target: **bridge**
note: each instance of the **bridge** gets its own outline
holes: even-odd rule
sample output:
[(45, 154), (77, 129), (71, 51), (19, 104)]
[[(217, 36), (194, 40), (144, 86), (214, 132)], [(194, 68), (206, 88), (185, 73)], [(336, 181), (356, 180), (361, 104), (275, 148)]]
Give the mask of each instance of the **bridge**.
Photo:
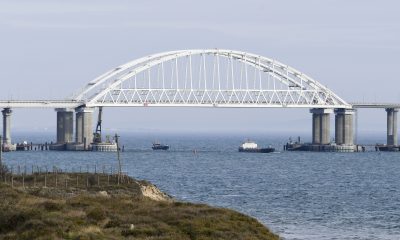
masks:
[[(260, 55), (238, 51), (218, 49), (184, 50), (165, 52), (143, 57), (119, 66), (104, 73), (88, 83), (71, 97), (63, 100), (0, 100), (0, 106), (3, 110), (3, 145), (11, 145), (10, 122), (11, 108), (54, 108), (57, 112), (57, 143), (62, 145), (72, 143), (76, 145), (84, 145), (83, 149), (89, 149), (93, 139), (92, 118), (94, 108), (105, 107), (213, 107), (236, 108), (308, 108), (313, 115), (312, 139), (314, 145), (326, 145), (330, 143), (330, 114), (335, 112), (335, 137), (337, 145), (350, 146), (349, 150), (354, 146), (353, 133), (353, 116), (356, 108), (386, 108), (388, 119), (388, 145), (397, 145), (397, 110), (400, 104), (380, 103), (348, 103), (321, 83), (294, 68), (275, 60)], [(74, 128), (74, 112), (76, 121)]]

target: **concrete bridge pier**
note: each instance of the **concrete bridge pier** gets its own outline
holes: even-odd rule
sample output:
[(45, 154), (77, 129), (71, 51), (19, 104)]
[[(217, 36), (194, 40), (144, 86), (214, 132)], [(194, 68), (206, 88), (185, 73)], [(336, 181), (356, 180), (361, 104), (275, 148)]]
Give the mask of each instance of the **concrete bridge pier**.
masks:
[(57, 113), (57, 144), (62, 144), (69, 143), (73, 142), (73, 130), (74, 116), (73, 109), (65, 108), (56, 108), (55, 110)]
[(93, 116), (94, 108), (90, 108), (83, 107), (76, 109), (76, 129), (75, 142), (78, 144), (83, 144), (83, 149), (86, 150), (90, 150), (93, 139), (92, 120)]
[(335, 140), (337, 145), (354, 145), (353, 131), (353, 118), (355, 111), (352, 109), (335, 109)]
[(322, 145), (329, 144), (330, 142), (330, 114), (334, 112), (333, 111), (332, 109), (320, 109), (314, 108), (309, 111), (313, 114), (312, 119), (312, 144), (317, 145)]
[(11, 115), (12, 111), (11, 108), (5, 108), (2, 110), (3, 120), (3, 141), (2, 145), (4, 149), (11, 150), (15, 150), (15, 146), (13, 144), (12, 146), (11, 137)]
[(386, 109), (387, 115), (387, 145), (390, 146), (396, 146), (398, 145), (398, 141), (397, 130), (398, 132), (397, 125), (397, 117), (398, 109), (392, 108), (388, 108)]

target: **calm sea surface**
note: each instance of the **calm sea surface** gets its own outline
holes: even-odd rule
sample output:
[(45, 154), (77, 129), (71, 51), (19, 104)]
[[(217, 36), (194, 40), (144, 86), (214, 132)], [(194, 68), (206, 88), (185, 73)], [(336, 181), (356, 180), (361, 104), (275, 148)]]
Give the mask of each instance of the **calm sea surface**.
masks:
[[(122, 140), (126, 150), (122, 154), (123, 170), (133, 177), (150, 181), (166, 192), (180, 200), (205, 203), (215, 206), (231, 208), (255, 217), (285, 239), (400, 239), (400, 153), (382, 153), (376, 152), (350, 153), (279, 152), (270, 154), (242, 153), (237, 152), (237, 148), (246, 136), (214, 135), (162, 135), (122, 135)], [(108, 169), (116, 167), (116, 153), (70, 152), (16, 152), (4, 154), (5, 162), (11, 166), (23, 165), (30, 166), (35, 165), (52, 167), (54, 165), (64, 169), (93, 169), (96, 164), (101, 169), (103, 165)], [(281, 149), (286, 137), (249, 136), (260, 145), (265, 146), (270, 144)], [(151, 142), (157, 139), (172, 146), (169, 151), (151, 151)], [(33, 141), (48, 141), (53, 139), (46, 135), (34, 135), (26, 138)], [(383, 139), (365, 139), (366, 142), (374, 143)], [(14, 139), (20, 141), (25, 139), (17, 134)], [(192, 153), (197, 149), (197, 154)]]

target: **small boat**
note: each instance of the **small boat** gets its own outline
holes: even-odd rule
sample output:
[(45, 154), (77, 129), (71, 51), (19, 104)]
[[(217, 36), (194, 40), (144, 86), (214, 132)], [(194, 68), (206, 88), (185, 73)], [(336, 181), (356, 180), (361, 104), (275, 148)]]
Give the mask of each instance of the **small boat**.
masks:
[(168, 150), (169, 148), (169, 146), (167, 145), (162, 144), (158, 143), (153, 143), (152, 149), (155, 150)]
[(275, 149), (271, 147), (263, 148), (259, 148), (257, 144), (258, 143), (256, 143), (252, 141), (248, 140), (241, 144), (241, 145), (238, 150), (240, 151), (238, 152), (246, 152), (263, 153), (270, 153), (275, 151)]

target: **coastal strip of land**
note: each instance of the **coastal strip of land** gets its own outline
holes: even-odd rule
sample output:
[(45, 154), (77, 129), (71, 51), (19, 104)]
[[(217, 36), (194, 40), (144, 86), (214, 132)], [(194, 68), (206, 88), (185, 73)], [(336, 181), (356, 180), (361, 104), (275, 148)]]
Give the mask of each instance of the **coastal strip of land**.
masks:
[(87, 173), (43, 173), (17, 176), (3, 174), (0, 185), (0, 239), (176, 239), (263, 239), (268, 240), (279, 239), (279, 237), (262, 224), (253, 218), (229, 209), (211, 207), (204, 204), (196, 204), (178, 201), (161, 191), (154, 185), (146, 181), (139, 181), (127, 176)]

